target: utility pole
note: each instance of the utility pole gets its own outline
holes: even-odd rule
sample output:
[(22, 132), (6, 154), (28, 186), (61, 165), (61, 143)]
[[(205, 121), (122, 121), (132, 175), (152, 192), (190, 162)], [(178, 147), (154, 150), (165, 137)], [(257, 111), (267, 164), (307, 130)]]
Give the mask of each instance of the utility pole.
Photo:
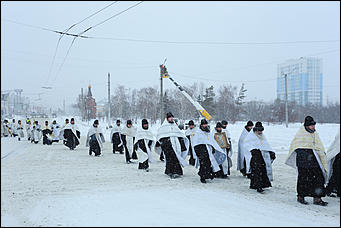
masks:
[(63, 110), (65, 116), (65, 97), (63, 100)]
[(161, 65), (160, 66), (160, 106), (161, 104), (160, 113), (160, 119), (161, 119), (160, 123), (162, 124), (162, 122), (164, 118), (164, 112), (163, 107), (164, 109), (163, 98), (163, 77), (166, 72), (164, 72), (165, 67), (164, 65), (167, 59), (167, 58), (163, 61), (165, 62)]
[(81, 102), (80, 100), (81, 104), (81, 109), (82, 121), (84, 121), (84, 101), (83, 92), (83, 88), (81, 88)]
[(108, 73), (108, 123), (109, 127), (111, 122), (110, 120), (111, 118), (111, 114), (110, 111), (111, 113), (110, 105), (111, 101), (110, 103), (110, 73)]
[(285, 112), (286, 124), (286, 128), (288, 128), (288, 101), (287, 86), (287, 74), (285, 74)]

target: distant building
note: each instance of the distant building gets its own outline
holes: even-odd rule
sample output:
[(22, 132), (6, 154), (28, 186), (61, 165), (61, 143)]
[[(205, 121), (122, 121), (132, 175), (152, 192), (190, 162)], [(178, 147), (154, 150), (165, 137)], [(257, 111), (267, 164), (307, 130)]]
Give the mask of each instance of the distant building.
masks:
[(88, 120), (91, 119), (95, 119), (96, 117), (96, 104), (95, 99), (92, 97), (91, 86), (90, 84), (88, 87), (88, 93), (85, 98), (85, 102), (87, 113), (86, 115)]
[(277, 98), (281, 100), (285, 100), (285, 74), (287, 74), (287, 83), (288, 101), (295, 101), (301, 105), (306, 105), (310, 103), (322, 105), (323, 92), (322, 89), (323, 78), (322, 67), (322, 60), (318, 58), (314, 57), (302, 57), (299, 59), (292, 59), (278, 65), (277, 70)]
[(108, 103), (106, 99), (104, 99), (100, 100), (97, 104), (96, 108), (97, 112), (97, 117), (100, 118), (100, 119), (105, 117), (106, 115)]

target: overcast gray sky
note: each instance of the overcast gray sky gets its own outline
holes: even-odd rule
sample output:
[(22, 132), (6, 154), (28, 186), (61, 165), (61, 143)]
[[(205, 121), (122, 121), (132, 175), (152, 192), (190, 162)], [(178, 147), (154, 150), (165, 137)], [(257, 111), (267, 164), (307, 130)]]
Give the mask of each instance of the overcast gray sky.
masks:
[[(34, 93), (47, 92), (38, 103), (54, 107), (62, 107), (64, 97), (67, 105), (74, 103), (82, 87), (86, 89), (90, 81), (94, 97), (97, 101), (107, 98), (107, 73), (111, 72), (111, 89), (120, 84), (132, 88), (141, 88), (147, 86), (159, 86), (159, 65), (167, 58), (166, 64), (174, 79), (183, 85), (189, 85), (195, 82), (202, 82), (217, 87), (222, 84), (230, 82), (239, 88), (243, 80), (247, 89), (247, 100), (254, 99), (268, 101), (276, 99), (277, 64), (291, 58), (298, 58), (304, 56), (316, 56), (323, 59), (324, 102), (327, 100), (340, 102), (340, 42), (275, 44), (249, 44), (255, 42), (263, 43), (301, 41), (340, 40), (340, 2), (213, 2), (147, 1), (91, 29), (83, 34), (88, 36), (124, 39), (198, 42), (230, 42), (234, 44), (162, 43), (154, 43), (107, 39), (76, 39), (58, 75), (58, 70), (73, 38), (67, 35), (61, 39), (53, 68), (50, 68), (59, 36), (57, 33), (13, 23), (9, 20), (50, 29), (62, 31), (108, 5), (111, 1), (45, 2), (11, 2), (1, 1), (1, 90), (20, 88), (24, 90), (23, 95), (37, 99)], [(139, 2), (133, 2), (117, 2), (94, 16), (72, 28), (69, 32), (77, 34), (92, 26)], [(171, 81), (165, 80), (165, 88), (175, 88)], [(52, 90), (41, 89), (42, 86), (53, 86)]]

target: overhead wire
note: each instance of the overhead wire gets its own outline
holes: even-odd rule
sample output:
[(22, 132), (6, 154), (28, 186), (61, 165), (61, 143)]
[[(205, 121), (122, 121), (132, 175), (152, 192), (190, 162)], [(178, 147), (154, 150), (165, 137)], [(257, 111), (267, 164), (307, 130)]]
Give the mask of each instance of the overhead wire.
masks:
[[(287, 41), (283, 41), (261, 42), (229, 42), (207, 41), (177, 41), (157, 40), (139, 39), (125, 38), (103, 37), (89, 36), (85, 36), (77, 34), (68, 33), (64, 31), (60, 31), (46, 28), (40, 26), (32, 25), (27, 24), (7, 19), (2, 19), (0, 20), (8, 21), (14, 23), (31, 27), (37, 28), (56, 33), (71, 36), (88, 39), (95, 39), (114, 40), (121, 41), (144, 42), (152, 43), (179, 44), (202, 44), (225, 45), (280, 45), (284, 44), (284, 45), (288, 44), (321, 43), (331, 43), (340, 42), (340, 40), (307, 40)], [(103, 23), (109, 19), (106, 20), (94, 26), (87, 28), (88, 31), (98, 25)], [(113, 17), (118, 15), (114, 15)]]
[(103, 8), (99, 10), (85, 18), (78, 22), (72, 25), (68, 28), (63, 31), (60, 35), (58, 39), (54, 54), (51, 65), (50, 65), (48, 77), (46, 81), (47, 84), (49, 80), (51, 75), (52, 70), (55, 60), (55, 59), (59, 45), (61, 40), (64, 35), (70, 35), (67, 32), (74, 27), (79, 24), (92, 17), (102, 11), (114, 4), (118, 2), (116, 1), (112, 3), (111, 3)]
[(68, 56), (73, 45), (77, 37), (78, 37), (87, 32), (95, 27), (96, 27), (115, 17), (116, 17), (121, 14), (129, 10), (130, 9), (135, 7), (143, 2), (144, 1), (142, 1), (138, 3), (132, 6), (131, 6), (124, 10), (108, 18), (101, 22), (96, 24), (93, 26), (91, 26), (78, 34), (77, 35), (79, 36), (75, 36), (72, 41), (64, 58), (61, 65), (60, 66), (56, 75), (54, 78), (53, 82), (55, 81), (61, 70), (66, 60), (67, 56)]

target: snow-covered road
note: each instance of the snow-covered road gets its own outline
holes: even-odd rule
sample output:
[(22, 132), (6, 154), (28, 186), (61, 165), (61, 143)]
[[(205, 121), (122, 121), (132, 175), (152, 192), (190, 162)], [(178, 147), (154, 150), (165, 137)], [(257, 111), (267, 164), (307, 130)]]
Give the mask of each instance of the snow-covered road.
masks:
[[(306, 198), (310, 205), (301, 205), (296, 202), (296, 171), (284, 164), (287, 152), (288, 143), (291, 139), (285, 135), (277, 141), (272, 137), (282, 129), (276, 126), (265, 126), (269, 140), (277, 150), (277, 158), (273, 165), (274, 180), (272, 183), (273, 187), (265, 190), (265, 195), (249, 189), (249, 180), (241, 176), (235, 169), (236, 153), (232, 157), (234, 165), (229, 179), (214, 179), (205, 184), (200, 183), (196, 168), (190, 166), (184, 167), (184, 176), (178, 179), (171, 180), (164, 174), (164, 165), (158, 158), (156, 153), (149, 173), (137, 169), (137, 163), (126, 164), (124, 155), (111, 153), (111, 143), (106, 141), (102, 157), (89, 157), (83, 136), (79, 147), (74, 151), (70, 151), (60, 143), (49, 146), (21, 141), (11, 138), (1, 138), (1, 226), (340, 226), (340, 198), (324, 198), (329, 203), (327, 207), (312, 205), (312, 198)], [(339, 125), (318, 126), (321, 131), (329, 132), (330, 137), (320, 137), (328, 148)], [(234, 138), (232, 147), (237, 148), (237, 140), (241, 131), (240, 125), (236, 135), (231, 124), (231, 132)], [(289, 130), (295, 133), (297, 128)]]

